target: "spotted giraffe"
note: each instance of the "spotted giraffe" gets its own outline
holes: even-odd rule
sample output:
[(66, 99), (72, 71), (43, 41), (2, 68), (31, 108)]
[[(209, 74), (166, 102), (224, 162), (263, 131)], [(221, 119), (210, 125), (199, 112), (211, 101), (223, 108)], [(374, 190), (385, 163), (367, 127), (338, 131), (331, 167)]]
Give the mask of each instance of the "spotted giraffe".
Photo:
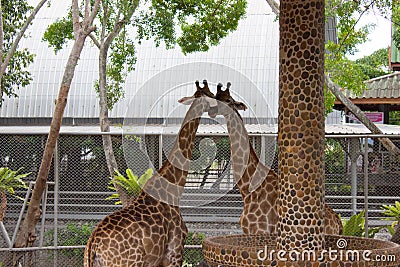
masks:
[[(236, 181), (244, 202), (244, 208), (240, 220), (240, 224), (245, 234), (275, 233), (277, 229), (278, 215), (277, 210), (278, 190), (278, 176), (273, 169), (266, 167), (259, 159), (251, 143), (242, 118), (237, 110), (245, 110), (246, 106), (242, 103), (236, 101), (231, 97), (229, 89), (231, 85), (229, 82), (225, 91), (222, 90), (222, 84), (218, 84), (216, 98), (219, 102), (217, 107), (226, 120), (230, 139), (232, 164)], [(333, 211), (329, 205), (325, 205), (325, 234), (337, 234), (343, 233), (343, 227), (339, 216)], [(311, 207), (306, 207), (304, 212), (310, 212)], [(216, 115), (211, 113), (216, 109), (210, 109), (211, 117)], [(304, 223), (300, 217), (300, 222)], [(284, 192), (289, 194), (291, 192)], [(227, 105), (221, 104), (226, 103)]]
[(128, 266), (132, 267), (157, 266), (182, 266), (182, 254), (184, 243), (187, 233), (187, 229), (181, 215), (178, 205), (185, 184), (195, 136), (200, 120), (200, 116), (210, 108), (210, 103), (215, 103), (214, 95), (209, 90), (207, 81), (203, 81), (205, 87), (201, 87), (196, 80), (196, 91), (193, 96), (181, 98), (179, 102), (191, 105), (185, 117), (176, 141), (166, 161), (157, 173), (150, 178), (139, 194), (130, 205), (107, 216), (100, 222), (92, 233), (86, 246), (84, 257), (84, 267), (113, 267)]

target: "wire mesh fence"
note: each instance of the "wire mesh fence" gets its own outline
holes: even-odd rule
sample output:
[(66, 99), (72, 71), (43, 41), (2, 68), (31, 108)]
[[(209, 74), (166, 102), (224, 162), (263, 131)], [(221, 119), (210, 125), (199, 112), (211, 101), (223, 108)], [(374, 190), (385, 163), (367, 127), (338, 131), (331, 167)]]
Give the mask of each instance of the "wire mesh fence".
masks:
[[(84, 247), (93, 228), (105, 216), (121, 208), (112, 200), (107, 199), (113, 192), (109, 187), (110, 179), (104, 154), (101, 135), (64, 135), (59, 136), (57, 148), (48, 179), (48, 185), (43, 197), (41, 220), (37, 227), (38, 236), (33, 244), (35, 248), (22, 251), (10, 249), (6, 236), (13, 242), (19, 225), (26, 212), (26, 204), (29, 199), (29, 190), (16, 191), (17, 199), (8, 195), (7, 209), (4, 221), (3, 238), (0, 238), (0, 266), (11, 266), (6, 260), (21, 258), (25, 266), (82, 266)], [(361, 213), (360, 224), (346, 231), (354, 235), (365, 235), (365, 230), (370, 231), (370, 236), (390, 233), (386, 226), (399, 219), (395, 217), (384, 220), (383, 205), (392, 205), (399, 200), (400, 186), (400, 165), (379, 142), (378, 138), (347, 135), (327, 137), (325, 151), (326, 201), (346, 222), (352, 215)], [(238, 223), (243, 207), (242, 199), (231, 170), (229, 139), (226, 135), (197, 135), (193, 151), (192, 162), (181, 203), (181, 211), (190, 231), (186, 244), (184, 259), (187, 266), (195, 266), (202, 261), (201, 244), (205, 236), (242, 233)], [(154, 134), (135, 138), (118, 135), (112, 135), (114, 153), (121, 173), (130, 167), (138, 176), (148, 168), (158, 169), (166, 159), (175, 141), (176, 136)], [(28, 180), (32, 187), (37, 175), (46, 140), (46, 134), (27, 135), (15, 133), (0, 136), (0, 157), (2, 166), (25, 173), (29, 172)], [(276, 137), (272, 135), (257, 135), (251, 137), (252, 144), (261, 161), (277, 172), (277, 158)], [(394, 136), (390, 139), (399, 146), (400, 136)]]

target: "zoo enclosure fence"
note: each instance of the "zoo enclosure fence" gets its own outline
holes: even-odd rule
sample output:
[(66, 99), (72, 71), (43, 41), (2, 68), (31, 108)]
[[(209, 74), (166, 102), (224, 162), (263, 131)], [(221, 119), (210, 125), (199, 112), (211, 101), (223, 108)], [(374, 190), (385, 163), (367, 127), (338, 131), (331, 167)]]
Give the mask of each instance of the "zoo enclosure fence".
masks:
[[(0, 259), (5, 259), (5, 255), (11, 251), (15, 255), (24, 254), (23, 259), (28, 266), (73, 266), (81, 264), (84, 246), (95, 224), (105, 216), (120, 208), (114, 201), (105, 199), (114, 192), (108, 188), (110, 179), (104, 157), (101, 134), (81, 132), (79, 133), (61, 133), (51, 169), (42, 207), (42, 219), (37, 228), (38, 236), (33, 248), (17, 250), (9, 247), (15, 238), (17, 228), (26, 211), (26, 202), (29, 198), (29, 190), (17, 192), (20, 197), (25, 198), (25, 202), (10, 198), (4, 222), (4, 238), (0, 238)], [(359, 211), (366, 210), (366, 227), (391, 223), (382, 220), (381, 206), (392, 204), (399, 199), (400, 185), (400, 166), (379, 143), (377, 135), (353, 135), (327, 135), (325, 151), (326, 187), (326, 202), (345, 219)], [(217, 134), (203, 133), (197, 135), (193, 152), (192, 165), (181, 204), (182, 213), (190, 232), (184, 254), (185, 262), (194, 266), (202, 259), (200, 245), (205, 236), (240, 233), (239, 220), (243, 204), (230, 169), (229, 139), (226, 134)], [(177, 136), (168, 134), (151, 134), (144, 136), (111, 134), (114, 150), (121, 174), (126, 168), (130, 168), (139, 175), (150, 167), (157, 169), (165, 160)], [(36, 178), (47, 136), (46, 132), (22, 134), (17, 132), (0, 135), (0, 151), (1, 165), (16, 170), (23, 167), (22, 172), (31, 172), (29, 179), (31, 189)], [(276, 142), (276, 134), (252, 134), (251, 141), (260, 158), (264, 163), (277, 171)], [(400, 135), (387, 136), (399, 147)], [(7, 234), (11, 240), (7, 241)]]

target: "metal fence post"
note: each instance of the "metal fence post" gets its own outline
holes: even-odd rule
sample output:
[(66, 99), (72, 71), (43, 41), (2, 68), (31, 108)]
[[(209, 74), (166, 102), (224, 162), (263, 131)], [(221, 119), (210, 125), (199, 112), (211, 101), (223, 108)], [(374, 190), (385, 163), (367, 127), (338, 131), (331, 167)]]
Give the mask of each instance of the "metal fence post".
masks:
[(365, 137), (364, 140), (364, 207), (365, 213), (364, 211), (365, 221), (365, 237), (368, 238), (368, 167), (369, 163), (368, 158), (368, 137)]
[(54, 243), (53, 243), (55, 248), (54, 253), (54, 267), (57, 267), (57, 259), (58, 231), (58, 207), (59, 179), (59, 155), (58, 144), (58, 140), (57, 140), (54, 153), (54, 222), (53, 220), (54, 226)]
[(351, 185), (352, 208), (352, 213), (354, 216), (357, 212), (357, 186), (358, 188), (357, 181), (357, 162), (359, 155), (360, 157), (359, 143), (359, 139), (357, 138), (350, 138), (350, 147), (349, 147), (351, 166), (350, 164)]

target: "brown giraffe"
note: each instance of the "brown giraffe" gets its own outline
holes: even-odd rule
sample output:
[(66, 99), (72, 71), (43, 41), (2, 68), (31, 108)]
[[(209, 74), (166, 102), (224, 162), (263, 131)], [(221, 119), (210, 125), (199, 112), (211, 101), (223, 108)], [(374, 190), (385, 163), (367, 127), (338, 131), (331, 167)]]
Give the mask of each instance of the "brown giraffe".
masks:
[[(245, 234), (275, 233), (277, 229), (278, 215), (277, 211), (278, 189), (278, 175), (271, 169), (265, 166), (259, 159), (251, 143), (242, 118), (237, 110), (245, 110), (246, 106), (242, 103), (236, 101), (231, 97), (229, 89), (231, 85), (229, 82), (225, 91), (222, 90), (222, 84), (218, 84), (216, 98), (217, 100), (227, 104), (228, 106), (218, 103), (218, 107), (226, 119), (230, 139), (232, 164), (234, 169), (234, 175), (244, 202), (244, 208), (240, 220), (240, 224)], [(343, 227), (339, 216), (327, 205), (325, 205), (325, 234), (337, 234), (343, 233)], [(305, 212), (311, 212), (306, 208)], [(215, 111), (214, 107), (210, 112)], [(215, 117), (215, 114), (210, 115)]]
[(184, 119), (176, 141), (166, 161), (157, 173), (150, 178), (136, 199), (130, 205), (107, 216), (98, 224), (88, 241), (85, 251), (84, 262), (84, 267), (101, 266), (113, 267), (130, 266), (182, 266), (182, 254), (184, 243), (187, 233), (187, 229), (183, 221), (178, 205), (185, 184), (195, 136), (200, 120), (200, 116), (210, 108), (210, 103), (215, 103), (214, 95), (209, 90), (207, 81), (203, 81), (204, 87), (200, 87), (196, 80), (196, 91), (193, 96), (181, 98), (179, 102), (191, 105)]

